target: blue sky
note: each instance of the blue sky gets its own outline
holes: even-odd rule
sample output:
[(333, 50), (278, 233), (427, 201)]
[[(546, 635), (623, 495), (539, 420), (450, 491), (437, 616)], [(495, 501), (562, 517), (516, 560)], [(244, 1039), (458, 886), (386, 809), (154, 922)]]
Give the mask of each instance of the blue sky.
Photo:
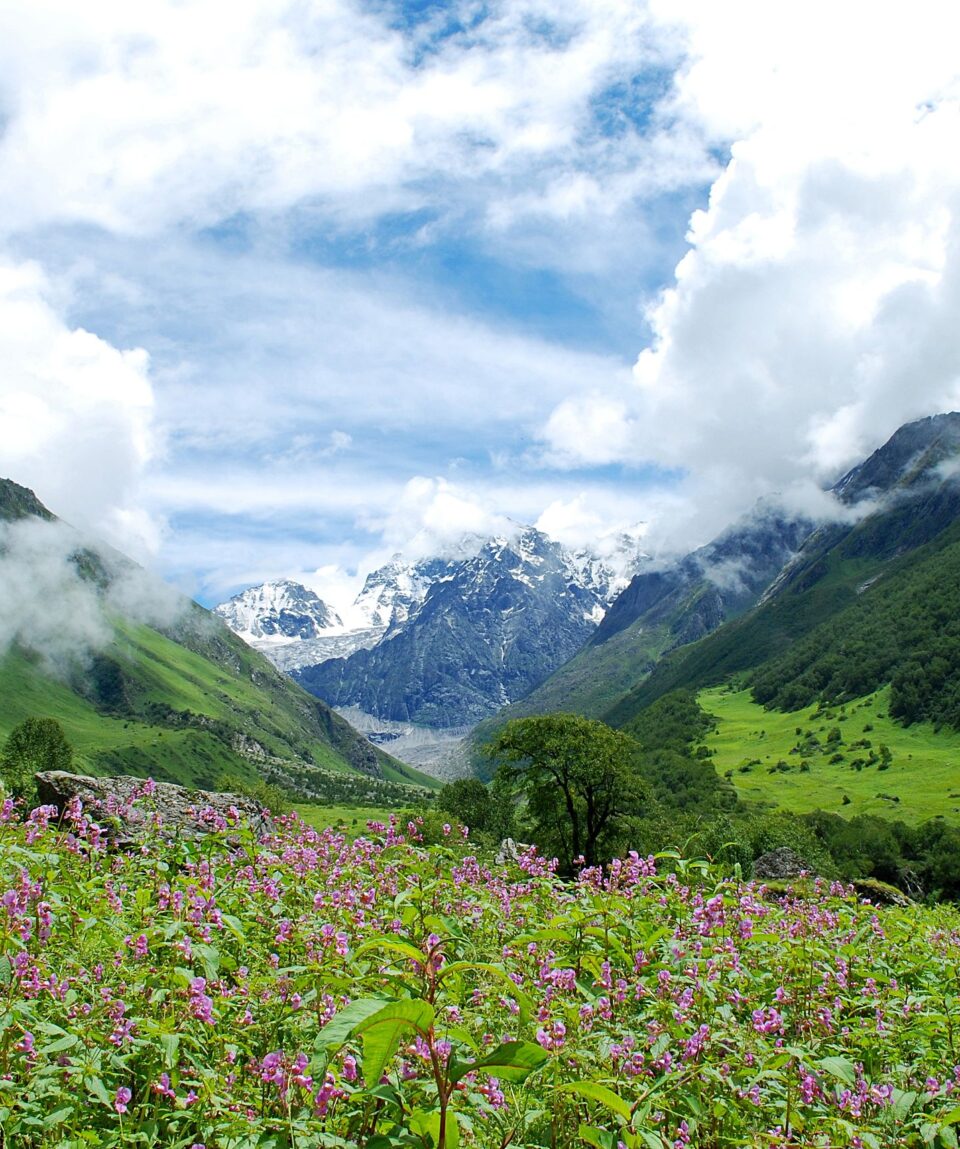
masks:
[(66, 518), (107, 536), (208, 604), (265, 577), (299, 576), (343, 602), (366, 570), (395, 551), (441, 549), (463, 530), (498, 530), (509, 520), (539, 522), (565, 541), (604, 546), (618, 529), (637, 528), (657, 554), (698, 544), (772, 490), (809, 509), (820, 485), (911, 417), (955, 405), (960, 354), (954, 332), (955, 257), (957, 70), (948, 48), (956, 19), (946, 5), (920, 2), (907, 16), (854, 3), (839, 16), (828, 4), (770, 6), (592, 0), (437, 3), (238, 3), (227, 25), (216, 2), (75, 5), (44, 0), (5, 5), (0, 30), (0, 407), (7, 429), (0, 465)]

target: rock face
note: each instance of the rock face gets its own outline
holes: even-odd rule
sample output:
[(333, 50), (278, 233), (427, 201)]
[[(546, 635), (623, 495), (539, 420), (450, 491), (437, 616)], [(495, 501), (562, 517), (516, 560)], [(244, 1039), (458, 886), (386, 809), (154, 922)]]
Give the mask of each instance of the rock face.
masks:
[(390, 630), (375, 648), (293, 672), (297, 682), (332, 706), (355, 707), (377, 717), (435, 727), (453, 727), (474, 723), (528, 692), (577, 651), (592, 634), (607, 605), (597, 588), (598, 571), (576, 561), (562, 546), (533, 528), (524, 528), (516, 537), (491, 539), (473, 556), (447, 566), (446, 572), (431, 583), (422, 602), (397, 629)]
[(813, 877), (810, 865), (794, 851), (788, 847), (781, 847), (767, 852), (756, 859), (753, 866), (754, 878), (776, 880), (795, 878), (803, 874)]
[(638, 573), (611, 607), (590, 643), (598, 647), (620, 632), (639, 623), (647, 630), (666, 624), (671, 628), (671, 647), (691, 643), (718, 628), (723, 621), (754, 605), (813, 529), (813, 523), (802, 517), (789, 515), (775, 505), (759, 504), (752, 512), (708, 544), (673, 564), (652, 571)]
[[(249, 824), (259, 839), (273, 831), (267, 810), (256, 801), (233, 794), (198, 791), (167, 783), (154, 783), (134, 776), (96, 777), (70, 774), (62, 771), (47, 771), (35, 775), (41, 804), (56, 806), (62, 815), (71, 800), (79, 799), (83, 804), (84, 811), (105, 824), (106, 836), (118, 846), (137, 841), (152, 823), (155, 814), (159, 817), (161, 828), (171, 836), (196, 837), (222, 827), (222, 820), (235, 825), (236, 815)], [(111, 828), (108, 821), (115, 816), (120, 824)]]

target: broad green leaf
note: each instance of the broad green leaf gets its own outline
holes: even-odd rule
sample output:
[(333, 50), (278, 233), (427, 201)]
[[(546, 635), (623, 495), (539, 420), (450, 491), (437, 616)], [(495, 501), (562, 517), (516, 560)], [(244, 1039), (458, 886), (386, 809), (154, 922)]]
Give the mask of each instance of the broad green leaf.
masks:
[(369, 939), (354, 950), (354, 958), (358, 957), (373, 950), (389, 950), (416, 962), (422, 966), (427, 962), (427, 955), (410, 943), (386, 936), (382, 936)]
[(856, 1076), (853, 1063), (847, 1058), (831, 1056), (822, 1059), (816, 1063), (820, 1069), (853, 1087), (856, 1083)]
[(5, 954), (0, 957), (0, 987), (5, 987), (9, 985), (12, 979), (12, 964), (10, 960)]
[[(430, 1137), (434, 1146), (439, 1145), (440, 1137), (440, 1114), (438, 1110), (431, 1111), (415, 1110), (410, 1114), (408, 1123), (410, 1131), (422, 1136), (426, 1135)], [(448, 1110), (445, 1125), (445, 1146), (449, 1149), (459, 1149), (459, 1128), (454, 1114)]]
[(45, 1117), (43, 1123), (45, 1128), (49, 1128), (62, 1123), (72, 1116), (74, 1109), (72, 1105), (66, 1105), (56, 1110)]
[(467, 1074), (478, 1070), (493, 1071), (494, 1076), (512, 1082), (522, 1082), (529, 1074), (543, 1065), (548, 1059), (547, 1053), (539, 1045), (522, 1041), (510, 1041), (502, 1044), (485, 1057), (469, 1064), (460, 1062), (455, 1072), (451, 1074), (451, 1081), (455, 1083)]
[(87, 1087), (99, 1101), (108, 1106), (112, 1105), (112, 1099), (101, 1079), (96, 1077), (89, 1076), (84, 1079)]
[(946, 1114), (940, 1121), (941, 1126), (951, 1126), (960, 1123), (960, 1105)]
[(891, 1098), (891, 1108), (895, 1115), (901, 1119), (905, 1117), (913, 1106), (918, 1096), (917, 1091), (902, 1091), (898, 1089), (894, 1089)]
[(356, 1000), (347, 1005), (328, 1022), (318, 1033), (314, 1045), (315, 1050), (332, 1049), (341, 1046), (353, 1035), (355, 1027), (367, 1018), (381, 1010), (391, 1002), (385, 999), (375, 998)]
[(613, 1133), (604, 1131), (598, 1128), (581, 1123), (578, 1130), (578, 1136), (583, 1143), (591, 1146), (595, 1149), (616, 1149), (617, 1139)]
[(48, 1044), (41, 1048), (40, 1052), (47, 1055), (60, 1053), (72, 1048), (80, 1041), (77, 1034), (68, 1034)]
[(180, 1040), (180, 1035), (175, 1033), (160, 1033), (159, 1039), (164, 1055), (164, 1064), (165, 1068), (170, 1069), (175, 1068), (178, 1063)]
[(597, 1083), (586, 1081), (570, 1083), (560, 1086), (558, 1091), (564, 1093), (574, 1093), (587, 1099), (597, 1101), (622, 1119), (627, 1124), (631, 1123), (632, 1107), (614, 1092), (610, 1089)]
[(395, 1051), (403, 1033), (411, 1030), (425, 1034), (434, 1020), (434, 1008), (426, 1001), (409, 999), (395, 1002), (383, 1008), (355, 1026), (350, 1036), (360, 1036), (363, 1044), (363, 1069), (365, 1085), (369, 1088), (377, 1084), (385, 1066)]

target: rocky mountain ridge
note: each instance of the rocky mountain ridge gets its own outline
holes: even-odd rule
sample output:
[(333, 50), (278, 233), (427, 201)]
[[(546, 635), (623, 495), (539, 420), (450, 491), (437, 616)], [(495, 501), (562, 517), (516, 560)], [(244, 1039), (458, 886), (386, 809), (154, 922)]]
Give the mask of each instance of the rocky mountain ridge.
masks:
[(399, 624), (394, 621), (375, 648), (293, 672), (296, 680), (333, 706), (356, 707), (376, 717), (437, 727), (454, 727), (474, 722), (526, 693), (583, 644), (597, 626), (622, 578), (611, 566), (586, 552), (573, 553), (534, 528), (527, 526), (511, 537), (500, 536), (487, 540), (475, 555), (434, 565), (429, 571), (433, 578), (421, 603)]

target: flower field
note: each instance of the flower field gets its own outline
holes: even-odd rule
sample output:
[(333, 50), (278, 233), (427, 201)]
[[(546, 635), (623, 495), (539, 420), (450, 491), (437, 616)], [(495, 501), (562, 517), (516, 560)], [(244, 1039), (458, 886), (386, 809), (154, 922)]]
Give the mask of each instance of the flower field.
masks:
[(0, 811), (0, 1060), (0, 1144), (19, 1147), (166, 1146), (187, 1149), (349, 1149), (565, 1146), (637, 1149), (751, 1146), (956, 1146), (960, 1115), (960, 917), (951, 907), (876, 909), (837, 885), (776, 897), (761, 888), (719, 879), (706, 865), (632, 857), (564, 884), (532, 850), (507, 869), (482, 862), (456, 831), (440, 846), (420, 847), (415, 824), (374, 825), (356, 841), (288, 819), (259, 844), (242, 827), (217, 822), (205, 838), (167, 842), (155, 827), (135, 850), (108, 850), (109, 815), (72, 807), (61, 826), (44, 807), (22, 821), (10, 801)]

